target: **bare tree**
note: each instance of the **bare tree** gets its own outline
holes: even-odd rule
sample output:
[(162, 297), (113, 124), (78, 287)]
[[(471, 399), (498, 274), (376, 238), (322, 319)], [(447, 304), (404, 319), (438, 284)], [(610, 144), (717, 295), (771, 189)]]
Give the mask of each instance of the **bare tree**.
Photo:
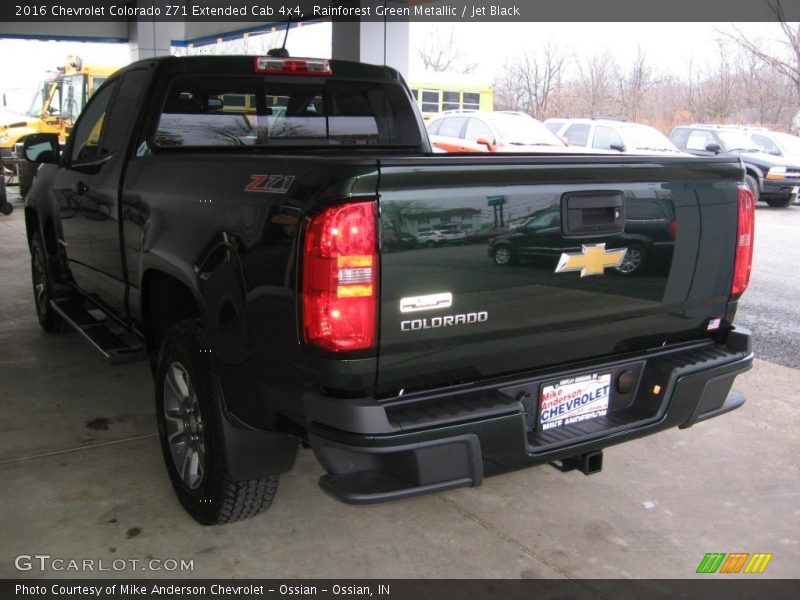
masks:
[(616, 78), (618, 99), (624, 117), (635, 122), (640, 118), (646, 93), (657, 82), (653, 80), (653, 73), (643, 49), (639, 45), (633, 64), (626, 73), (617, 68)]
[(495, 84), (495, 102), (498, 109), (523, 111), (541, 120), (547, 116), (554, 93), (561, 84), (561, 80), (567, 57), (553, 43), (548, 43), (535, 55), (523, 53), (513, 61), (505, 64)]
[[(800, 99), (800, 23), (790, 23), (786, 21), (786, 17), (781, 0), (774, 0), (769, 5), (779, 24), (782, 36), (778, 44), (778, 49), (770, 48), (750, 39), (736, 25), (732, 26), (733, 32), (720, 31), (721, 35), (770, 68), (775, 70), (782, 74), (793, 84), (795, 100)], [(796, 131), (800, 131), (800, 110), (798, 110), (792, 120), (792, 128)]]
[(783, 127), (788, 124), (791, 118), (792, 94), (792, 85), (785, 75), (773, 69), (765, 69), (762, 61), (753, 55), (748, 55), (741, 63), (738, 78), (741, 89), (740, 93), (744, 122)]
[(578, 79), (575, 84), (575, 91), (583, 111), (587, 116), (606, 116), (616, 112), (614, 83), (615, 75), (619, 69), (617, 63), (608, 51), (601, 54), (594, 54), (578, 65)]
[(450, 27), (447, 37), (436, 34), (429, 37), (427, 41), (416, 51), (426, 70), (437, 72), (456, 72), (466, 74), (472, 73), (477, 68), (477, 63), (463, 63), (464, 54), (455, 39), (454, 28)]
[(722, 43), (720, 42), (718, 60), (716, 65), (711, 66), (701, 81), (696, 84), (695, 97), (698, 103), (693, 108), (696, 117), (704, 121), (723, 122), (736, 118), (739, 107), (738, 103), (739, 97), (737, 93), (738, 73), (731, 60), (735, 62), (735, 57), (731, 57)]

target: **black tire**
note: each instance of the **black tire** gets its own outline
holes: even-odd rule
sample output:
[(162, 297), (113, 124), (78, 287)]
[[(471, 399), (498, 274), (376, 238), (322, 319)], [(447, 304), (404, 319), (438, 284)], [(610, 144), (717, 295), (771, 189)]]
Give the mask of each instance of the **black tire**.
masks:
[(492, 252), (492, 257), (496, 265), (501, 266), (506, 266), (514, 264), (516, 261), (516, 257), (510, 246), (506, 245), (499, 245)]
[(751, 192), (753, 196), (755, 204), (759, 201), (760, 194), (757, 180), (754, 176), (747, 174), (745, 183), (747, 187)]
[(644, 272), (647, 265), (647, 255), (645, 250), (642, 246), (636, 245), (630, 245), (627, 249), (625, 256), (621, 265), (616, 270), (623, 275), (630, 276), (640, 275)]
[(766, 199), (765, 201), (770, 207), (777, 208), (786, 208), (790, 206), (792, 202), (792, 197), (791, 195), (784, 198), (774, 198)]
[(56, 312), (50, 304), (52, 287), (52, 280), (50, 276), (44, 243), (40, 232), (36, 230), (31, 241), (31, 268), (34, 299), (39, 324), (47, 333), (58, 333), (67, 330), (67, 325), (60, 314)]
[[(164, 459), (171, 482), (181, 504), (194, 519), (204, 525), (224, 524), (252, 517), (266, 510), (271, 504), (277, 491), (278, 476), (233, 482), (227, 471), (222, 429), (221, 401), (218, 383), (212, 370), (208, 356), (204, 353), (208, 348), (199, 321), (189, 320), (172, 325), (165, 334), (158, 354), (156, 374), (156, 406), (159, 435)], [(177, 468), (179, 461), (183, 467), (184, 475)]]

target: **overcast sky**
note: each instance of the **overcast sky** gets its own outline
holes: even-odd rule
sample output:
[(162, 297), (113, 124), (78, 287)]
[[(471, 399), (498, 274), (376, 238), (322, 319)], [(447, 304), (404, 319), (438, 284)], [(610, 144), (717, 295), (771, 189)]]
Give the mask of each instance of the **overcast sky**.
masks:
[[(549, 41), (577, 57), (608, 51), (623, 65), (630, 61), (638, 46), (642, 47), (649, 61), (659, 72), (684, 75), (690, 59), (699, 68), (717, 59), (719, 30), (731, 31), (731, 23), (463, 23), (445, 24), (411, 23), (411, 77), (420, 70), (416, 48), (434, 36), (448, 37), (452, 27), (456, 43), (464, 53), (465, 62), (478, 64), (474, 75), (489, 83), (497, 73), (498, 67), (523, 51), (534, 53)], [(0, 39), (0, 89), (31, 88), (47, 69), (53, 69), (67, 54), (77, 53), (87, 61), (101, 61), (113, 64), (123, 64), (130, 59), (127, 45), (66, 42), (49, 42)], [(330, 54), (330, 23), (322, 23), (294, 29), (290, 33), (288, 47), (294, 55), (321, 56)], [(777, 24), (747, 23), (739, 26), (752, 39), (775, 37), (779, 33)]]
[[(636, 54), (637, 47), (641, 46), (650, 62), (659, 72), (684, 75), (690, 60), (698, 67), (715, 61), (718, 54), (719, 31), (732, 31), (732, 23), (460, 23), (452, 25), (455, 41), (464, 53), (466, 62), (478, 64), (475, 73), (489, 80), (496, 76), (498, 67), (524, 50), (532, 54), (549, 42), (578, 58), (607, 51), (623, 65), (628, 64)], [(416, 56), (416, 50), (434, 35), (449, 36), (451, 24), (416, 23), (411, 25), (412, 70)], [(775, 38), (780, 35), (778, 24), (744, 23), (735, 25), (752, 40)]]

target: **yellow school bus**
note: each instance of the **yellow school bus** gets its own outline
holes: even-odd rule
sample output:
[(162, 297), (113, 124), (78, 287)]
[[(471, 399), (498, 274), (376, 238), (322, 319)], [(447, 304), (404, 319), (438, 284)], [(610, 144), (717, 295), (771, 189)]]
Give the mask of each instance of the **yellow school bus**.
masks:
[(470, 110), (493, 111), (493, 89), (490, 83), (481, 80), (477, 76), (455, 73), (439, 72), (437, 73), (426, 73), (418, 77), (412, 77), (409, 86), (424, 119), (429, 119), (435, 114), (450, 110)]
[(124, 65), (88, 64), (76, 55), (68, 55), (63, 66), (58, 66), (56, 70), (48, 72), (37, 87), (28, 109), (22, 114), (11, 114), (0, 121), (0, 155), (5, 163), (0, 176), (19, 178), (20, 193), (25, 195), (36, 168), (31, 164), (20, 162), (18, 168), (13, 165), (13, 152), (15, 145), (31, 135), (38, 133), (56, 133), (63, 145), (74, 123), (89, 98), (112, 73)]
[(87, 64), (79, 56), (69, 55), (63, 66), (59, 66), (56, 71), (49, 72), (38, 86), (26, 114), (10, 117), (8, 122), (0, 122), (0, 147), (3, 151), (3, 156), (10, 155), (14, 145), (29, 135), (36, 133), (58, 133), (63, 144), (75, 120), (89, 98), (111, 74), (123, 65)]

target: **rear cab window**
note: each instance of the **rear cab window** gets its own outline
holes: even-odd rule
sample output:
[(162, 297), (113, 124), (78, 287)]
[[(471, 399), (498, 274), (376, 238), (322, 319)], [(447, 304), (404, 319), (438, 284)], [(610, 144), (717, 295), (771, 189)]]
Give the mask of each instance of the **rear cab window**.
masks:
[(172, 79), (156, 122), (151, 142), (158, 149), (304, 146), (309, 147), (374, 147), (419, 146), (422, 142), (413, 106), (404, 88), (397, 82), (351, 80), (314, 77), (255, 75), (234, 76), (210, 73), (194, 75), (178, 75)]

